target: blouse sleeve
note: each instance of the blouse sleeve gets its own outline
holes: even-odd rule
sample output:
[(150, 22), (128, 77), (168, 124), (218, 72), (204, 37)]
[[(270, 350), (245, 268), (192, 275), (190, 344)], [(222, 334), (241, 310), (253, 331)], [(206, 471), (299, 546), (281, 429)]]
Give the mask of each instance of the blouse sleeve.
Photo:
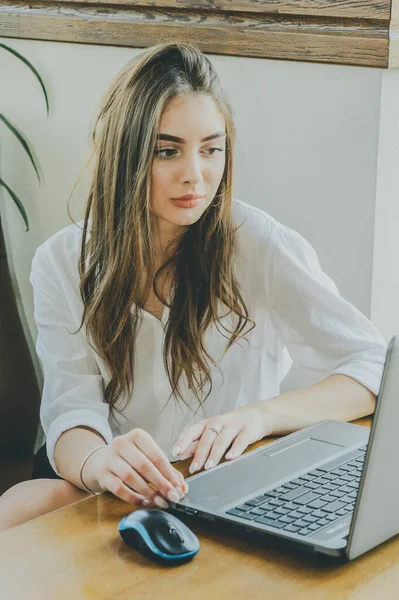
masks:
[(341, 297), (335, 284), (321, 269), (317, 255), (312, 246), (294, 230), (274, 221), (270, 238), (267, 266), (267, 282), (270, 292), (272, 319), (293, 361), (315, 373), (319, 381), (332, 374), (342, 374), (350, 376), (364, 385), (375, 394), (379, 393), (387, 345), (375, 326), (357, 309), (347, 301)]
[(34, 303), (34, 316), (38, 330), (36, 349), (43, 365), (44, 373), (44, 385), (40, 413), (41, 422), (47, 438), (46, 442), (49, 461), (55, 471), (59, 474), (54, 461), (54, 447), (62, 432), (77, 426), (88, 426), (102, 435), (107, 443), (112, 443), (112, 432), (108, 421), (109, 405), (104, 402), (102, 377), (94, 357), (94, 353), (81, 331), (75, 333), (79, 327), (72, 315), (62, 289), (62, 284), (53, 265), (54, 260), (44, 244), (38, 248), (33, 259), (30, 280), (33, 287)]

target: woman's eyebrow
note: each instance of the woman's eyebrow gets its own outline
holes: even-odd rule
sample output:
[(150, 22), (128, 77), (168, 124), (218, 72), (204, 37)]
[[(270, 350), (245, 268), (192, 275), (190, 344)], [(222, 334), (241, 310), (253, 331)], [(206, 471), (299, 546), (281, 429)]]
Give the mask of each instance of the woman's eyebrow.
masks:
[[(182, 138), (168, 134), (157, 134), (157, 140), (159, 141), (163, 140), (164, 141), (170, 141), (185, 144), (185, 140)], [(205, 142), (211, 140), (222, 137), (226, 137), (226, 133), (224, 132), (217, 132), (215, 133), (210, 135), (205, 137), (206, 138), (201, 139), (201, 142)]]

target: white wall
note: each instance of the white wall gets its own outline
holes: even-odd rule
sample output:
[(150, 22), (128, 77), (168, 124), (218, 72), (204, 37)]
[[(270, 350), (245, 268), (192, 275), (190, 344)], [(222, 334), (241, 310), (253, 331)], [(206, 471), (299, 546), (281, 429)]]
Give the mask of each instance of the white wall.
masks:
[(375, 208), (375, 227), (373, 261), (371, 319), (375, 322), (386, 339), (399, 332), (399, 68), (383, 72), (381, 87), (380, 127)]
[[(342, 295), (370, 317), (374, 229), (374, 218), (380, 101), (381, 71), (375, 69), (210, 55), (233, 104), (238, 132), (235, 196), (265, 210), (306, 237), (315, 247), (324, 270), (335, 280)], [(23, 223), (8, 195), (3, 192), (0, 205), (13, 275), (30, 335), (36, 337), (32, 306), (32, 296), (28, 278), (34, 249), (54, 232), (70, 222), (66, 208), (67, 199), (89, 152), (88, 140), (90, 120), (106, 87), (123, 64), (141, 50), (114, 47), (46, 42), (0, 38), (32, 61), (40, 72), (47, 85), (51, 104), (51, 115), (47, 120), (40, 88), (28, 70), (8, 53), (0, 52), (0, 109), (27, 137), (36, 151), (44, 176), (44, 185), (39, 188), (32, 168), (16, 140), (2, 128), (1, 174), (23, 200), (29, 216), (31, 228), (30, 233), (24, 233)], [(87, 185), (87, 178), (74, 195), (72, 212), (75, 219), (81, 219)]]

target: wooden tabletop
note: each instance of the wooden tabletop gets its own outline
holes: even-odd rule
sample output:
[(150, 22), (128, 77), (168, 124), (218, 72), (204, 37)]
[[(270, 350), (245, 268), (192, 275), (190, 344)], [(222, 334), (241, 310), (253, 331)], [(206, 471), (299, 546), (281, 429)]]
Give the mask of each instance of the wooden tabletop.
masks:
[[(386, 600), (399, 598), (399, 536), (352, 562), (344, 564), (331, 563), (329, 559), (291, 550), (273, 548), (273, 542), (229, 532), (229, 527), (183, 516), (179, 517), (197, 534), (201, 544), (200, 552), (191, 562), (175, 567), (158, 565), (124, 544), (118, 535), (117, 526), (120, 519), (136, 508), (121, 501), (107, 493), (87, 499), (0, 533), (0, 600), (133, 600), (171, 599), (176, 600), (241, 599), (277, 600), (322, 600), (326, 599), (341, 600)], [(178, 464), (181, 471), (187, 476), (189, 460)], [(249, 450), (272, 440), (264, 440), (251, 446)], [(360, 424), (369, 425), (369, 420), (360, 420)]]

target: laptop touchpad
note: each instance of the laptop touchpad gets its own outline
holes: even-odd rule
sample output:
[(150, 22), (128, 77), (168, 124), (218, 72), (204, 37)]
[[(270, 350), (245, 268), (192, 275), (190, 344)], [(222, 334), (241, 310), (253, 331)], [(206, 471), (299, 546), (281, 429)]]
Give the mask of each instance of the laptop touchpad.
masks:
[(298, 471), (311, 470), (320, 460), (327, 459), (338, 453), (343, 446), (310, 438), (306, 438), (295, 443), (278, 447), (265, 447), (265, 451), (235, 462), (224, 463), (220, 469), (205, 472), (193, 480), (189, 480), (189, 492), (180, 504), (202, 505), (212, 510), (216, 510), (232, 503), (238, 504), (280, 484), (282, 479), (298, 476)]

